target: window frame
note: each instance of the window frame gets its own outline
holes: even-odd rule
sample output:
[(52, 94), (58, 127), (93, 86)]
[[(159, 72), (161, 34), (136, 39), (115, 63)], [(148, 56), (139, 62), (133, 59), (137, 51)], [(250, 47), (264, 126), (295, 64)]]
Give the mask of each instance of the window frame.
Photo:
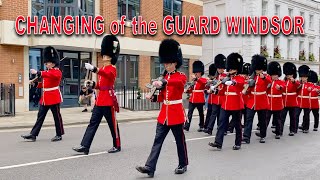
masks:
[[(136, 17), (140, 16), (141, 8), (141, 0), (122, 0), (118, 0), (117, 11), (118, 20), (119, 19), (121, 19), (121, 16), (125, 15), (126, 17), (126, 21), (132, 21), (133, 18)], [(134, 17), (133, 14), (131, 18), (130, 19), (128, 15), (129, 13), (129, 3), (130, 1), (139, 1), (136, 4), (137, 4), (139, 5), (136, 11), (136, 15)], [(120, 1), (122, 3), (124, 1), (125, 1), (125, 14), (122, 14), (121, 7), (119, 5)], [(133, 7), (135, 4), (134, 2), (133, 2)]]

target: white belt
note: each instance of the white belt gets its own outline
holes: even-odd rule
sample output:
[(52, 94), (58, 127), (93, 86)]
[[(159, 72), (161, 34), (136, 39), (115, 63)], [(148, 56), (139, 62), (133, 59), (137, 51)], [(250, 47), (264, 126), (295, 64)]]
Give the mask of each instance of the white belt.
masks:
[(310, 99), (318, 99), (318, 97), (310, 97)]
[(239, 95), (235, 92), (225, 92), (225, 95)]
[(194, 90), (191, 92), (204, 92), (204, 90)]
[(49, 88), (43, 88), (43, 91), (49, 91), (58, 90), (59, 88), (59, 86), (55, 87)]
[(266, 91), (262, 92), (251, 92), (251, 94), (257, 95), (261, 95), (266, 94)]
[(172, 101), (164, 100), (163, 104), (164, 103), (166, 105), (180, 104), (182, 103), (182, 99), (178, 100), (174, 100)]
[(291, 92), (293, 93), (283, 93), (283, 95), (296, 95), (298, 93), (295, 92)]
[(268, 97), (274, 98), (277, 97), (282, 97), (281, 93), (280, 95), (272, 95), (268, 94)]
[(300, 96), (300, 95), (297, 97), (302, 98), (311, 98), (308, 96)]

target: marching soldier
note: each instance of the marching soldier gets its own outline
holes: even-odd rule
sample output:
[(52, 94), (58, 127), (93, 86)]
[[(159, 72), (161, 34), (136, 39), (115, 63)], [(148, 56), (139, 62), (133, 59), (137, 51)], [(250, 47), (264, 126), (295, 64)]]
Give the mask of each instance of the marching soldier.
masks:
[(297, 115), (296, 119), (297, 119), (296, 123), (296, 127), (298, 127), (299, 123), (299, 118), (302, 110), (304, 111), (303, 120), (301, 130), (302, 128), (303, 133), (307, 133), (309, 132), (310, 120), (310, 97), (309, 95), (310, 93), (313, 89), (313, 84), (309, 82), (308, 81), (308, 77), (310, 72), (310, 68), (306, 65), (303, 65), (298, 68), (298, 71), (299, 75), (301, 82), (301, 83), (298, 89), (298, 99), (297, 97), (298, 105), (299, 107), (297, 111)]
[(318, 76), (316, 72), (312, 71), (310, 71), (308, 81), (312, 83), (313, 83), (314, 86), (312, 91), (310, 93), (310, 108), (313, 114), (314, 118), (314, 127), (313, 131), (317, 131), (318, 130), (319, 122), (319, 101), (318, 99), (320, 88), (317, 84), (318, 80)]
[(115, 65), (119, 56), (120, 48), (119, 40), (113, 35), (108, 35), (103, 38), (101, 46), (101, 54), (103, 63), (104, 63), (102, 68), (98, 68), (88, 63), (85, 63), (85, 68), (94, 72), (98, 74), (98, 84), (92, 83), (94, 88), (99, 90), (97, 97), (95, 106), (93, 109), (92, 115), (90, 121), (83, 138), (80, 146), (72, 148), (73, 150), (78, 152), (82, 152), (87, 155), (96, 132), (98, 128), (103, 117), (105, 117), (109, 126), (113, 140), (113, 147), (107, 153), (115, 153), (121, 151), (120, 136), (118, 124), (115, 117), (115, 113), (119, 111), (117, 100), (114, 91), (114, 85), (116, 78), (117, 74)]
[(248, 92), (250, 95), (248, 99), (247, 106), (247, 116), (245, 128), (244, 127), (243, 141), (248, 144), (250, 143), (251, 134), (252, 130), (252, 126), (255, 113), (257, 112), (258, 116), (258, 120), (260, 127), (260, 133), (255, 134), (260, 137), (260, 143), (265, 143), (266, 131), (267, 127), (266, 126), (266, 112), (269, 107), (269, 103), (268, 98), (266, 91), (269, 83), (271, 83), (271, 77), (267, 74), (263, 72), (267, 70), (267, 59), (260, 55), (253, 55), (251, 62), (251, 69), (254, 73), (254, 78), (249, 80), (249, 87)]
[(202, 132), (204, 129), (204, 112), (203, 108), (205, 103), (204, 92), (207, 81), (207, 79), (202, 77), (204, 73), (204, 66), (202, 62), (200, 61), (195, 61), (193, 64), (193, 70), (192, 81), (194, 81), (194, 86), (190, 86), (192, 87), (187, 90), (187, 93), (191, 93), (191, 95), (189, 101), (188, 116), (188, 120), (185, 124), (184, 129), (188, 132), (191, 124), (193, 112), (196, 107), (198, 109), (200, 121), (199, 122), (199, 127), (198, 132)]
[(279, 63), (275, 61), (273, 61), (268, 64), (267, 73), (271, 76), (272, 80), (272, 82), (269, 86), (267, 92), (269, 99), (270, 104), (269, 108), (267, 112), (267, 126), (265, 127), (269, 127), (268, 126), (272, 115), (273, 117), (273, 121), (275, 124), (275, 131), (271, 131), (276, 134), (275, 139), (280, 139), (281, 131), (282, 127), (281, 111), (283, 110), (284, 106), (282, 96), (283, 91), (285, 87), (285, 85), (283, 81), (278, 78), (282, 75), (282, 72), (281, 67)]
[(283, 72), (285, 75), (284, 81), (285, 83), (285, 87), (283, 93), (284, 108), (281, 115), (282, 119), (281, 134), (283, 134), (283, 128), (285, 124), (287, 113), (289, 112), (290, 121), (290, 125), (289, 129), (290, 131), (289, 136), (293, 136), (297, 129), (296, 122), (296, 116), (298, 104), (297, 97), (297, 92), (299, 85), (300, 87), (300, 82), (296, 79), (297, 75), (297, 71), (296, 67), (293, 63), (289, 62), (285, 62), (283, 66)]
[(51, 141), (61, 141), (64, 133), (62, 118), (60, 112), (60, 103), (62, 102), (62, 98), (59, 86), (62, 77), (62, 73), (59, 69), (60, 61), (58, 53), (54, 47), (48, 46), (43, 51), (44, 63), (47, 69), (46, 71), (38, 71), (32, 68), (30, 71), (31, 74), (37, 75), (38, 78), (42, 78), (42, 82), (38, 83), (37, 88), (42, 88), (43, 92), (40, 101), (40, 105), (37, 120), (35, 124), (30, 133), (30, 134), (21, 136), (22, 138), (34, 141), (36, 141), (36, 138), (39, 134), (47, 113), (50, 108), (53, 115), (55, 123), (56, 132), (56, 136), (51, 139)]
[(230, 115), (234, 121), (236, 132), (235, 145), (233, 146), (233, 150), (239, 150), (241, 147), (242, 128), (241, 125), (241, 112), (243, 108), (243, 102), (241, 94), (245, 81), (244, 77), (236, 74), (241, 73), (243, 62), (243, 58), (237, 53), (232, 53), (227, 57), (226, 66), (227, 70), (230, 74), (222, 80), (223, 88), (219, 92), (219, 94), (224, 94), (224, 100), (222, 104), (220, 115), (220, 122), (214, 143), (210, 142), (208, 146), (215, 147), (220, 150), (223, 144), (224, 134), (228, 127)]
[(158, 118), (155, 138), (153, 146), (150, 154), (145, 166), (137, 166), (136, 168), (139, 172), (143, 173), (148, 174), (149, 177), (153, 177), (156, 169), (156, 165), (159, 157), (162, 145), (166, 137), (170, 130), (171, 130), (175, 138), (176, 142), (179, 160), (179, 165), (175, 170), (175, 174), (182, 174), (187, 171), (188, 160), (186, 143), (183, 128), (184, 123), (186, 119), (184, 110), (182, 102), (182, 97), (184, 90), (184, 86), (187, 80), (186, 75), (176, 70), (182, 65), (182, 54), (180, 44), (176, 41), (172, 39), (167, 39), (162, 41), (160, 45), (159, 52), (160, 63), (164, 63), (164, 66), (167, 72), (162, 80), (153, 82), (153, 85), (161, 90), (158, 96), (148, 97), (154, 101), (163, 102)]
[[(211, 98), (212, 104), (212, 111), (210, 116), (208, 117), (206, 117), (207, 122), (207, 126), (204, 132), (210, 135), (212, 135), (212, 132), (217, 118), (217, 128), (219, 125), (219, 117), (221, 106), (221, 104), (223, 100), (223, 96), (218, 95), (220, 94), (212, 93), (212, 99)], [(224, 55), (220, 54), (218, 54), (215, 58), (214, 60), (214, 64), (217, 69), (215, 76), (216, 76), (214, 81), (211, 87), (213, 86), (213, 87), (217, 85), (217, 83), (221, 83), (222, 79), (227, 76), (226, 75), (224, 72), (225, 70), (226, 58)], [(214, 92), (222, 88), (222, 86), (221, 84), (217, 86), (216, 89), (211, 89), (212, 92)]]

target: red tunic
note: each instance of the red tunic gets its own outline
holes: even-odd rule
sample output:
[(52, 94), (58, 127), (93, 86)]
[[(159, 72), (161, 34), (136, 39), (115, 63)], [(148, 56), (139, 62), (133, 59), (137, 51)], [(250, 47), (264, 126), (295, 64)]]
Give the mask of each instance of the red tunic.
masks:
[(219, 91), (220, 96), (221, 95), (224, 94), (224, 100), (221, 107), (222, 108), (225, 110), (235, 111), (244, 109), (244, 105), (241, 93), (243, 89), (245, 81), (244, 77), (239, 75), (235, 75), (237, 76), (231, 78), (231, 80), (236, 82), (236, 84), (231, 86), (223, 85), (223, 87), (221, 91)]
[[(310, 99), (309, 95), (312, 90), (313, 90), (313, 86), (315, 86), (311, 83), (307, 82), (307, 83), (302, 84), (302, 87), (298, 89), (298, 99), (297, 97), (298, 102), (298, 106), (301, 108), (308, 108), (309, 110), (310, 106)], [(311, 90), (311, 91), (308, 90), (310, 86)]]
[(115, 106), (113, 96), (115, 95), (114, 92), (114, 85), (116, 78), (117, 75), (116, 68), (114, 65), (109, 65), (98, 69), (98, 80), (97, 84), (95, 88), (99, 90), (97, 94), (97, 96), (95, 104), (97, 106)]
[(310, 109), (319, 109), (319, 102), (318, 97), (319, 93), (318, 92), (320, 88), (320, 86), (314, 85), (313, 89), (310, 93)]
[(163, 102), (158, 118), (158, 122), (161, 124), (165, 124), (169, 126), (172, 125), (183, 124), (186, 120), (185, 110), (184, 110), (182, 102), (182, 96), (184, 92), (184, 85), (186, 84), (187, 78), (185, 74), (181, 72), (176, 72), (171, 74), (167, 74), (164, 78), (168, 82), (164, 89), (160, 91), (160, 93), (158, 96), (157, 101), (159, 102)]
[(250, 87), (247, 92), (251, 94), (250, 95), (248, 98), (247, 107), (251, 109), (258, 110), (265, 110), (269, 109), (269, 103), (267, 93), (266, 94), (268, 84), (271, 83), (271, 78), (268, 74), (264, 74), (265, 78), (264, 79), (260, 78), (261, 77), (257, 75), (253, 78), (256, 82), (254, 87)]
[[(285, 87), (285, 85), (284, 81), (278, 80), (274, 80), (276, 81), (272, 81), (270, 89), (269, 87), (267, 92), (270, 104), (269, 109), (269, 110), (274, 111), (279, 111), (283, 109), (284, 107), (283, 99), (282, 94)], [(276, 87), (278, 84), (281, 88), (279, 91)]]
[(284, 107), (298, 107), (297, 94), (297, 88), (299, 87), (300, 83), (299, 81), (291, 82), (293, 81), (287, 80), (285, 82), (285, 88), (283, 92), (283, 95)]
[(45, 106), (49, 105), (53, 105), (61, 103), (63, 101), (61, 93), (59, 87), (61, 80), (62, 76), (62, 72), (57, 68), (54, 68), (49, 70), (43, 71), (41, 71), (42, 82), (39, 83), (37, 87), (38, 88), (42, 88), (43, 90), (42, 96), (41, 96), (40, 100), (40, 104)]
[(193, 89), (192, 90), (191, 95), (189, 101), (189, 102), (194, 103), (205, 103), (204, 91), (207, 81), (207, 79), (202, 77), (200, 78), (196, 81)]

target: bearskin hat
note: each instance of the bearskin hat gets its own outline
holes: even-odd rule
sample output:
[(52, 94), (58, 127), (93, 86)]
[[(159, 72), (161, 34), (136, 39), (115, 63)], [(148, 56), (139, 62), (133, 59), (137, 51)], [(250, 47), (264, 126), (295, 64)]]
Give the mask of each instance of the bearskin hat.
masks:
[(55, 65), (57, 68), (60, 64), (60, 60), (59, 55), (55, 48), (51, 46), (46, 46), (48, 47), (44, 48), (43, 53), (44, 63), (50, 62), (55, 64)]
[(317, 83), (318, 81), (318, 76), (316, 72), (312, 70), (309, 72), (309, 74), (308, 81), (312, 83)]
[(275, 61), (273, 61), (269, 63), (267, 69), (267, 73), (270, 75), (278, 75), (279, 77), (283, 74), (282, 73), (281, 67), (279, 63)]
[(244, 74), (249, 75), (250, 73), (250, 63), (244, 63), (243, 65), (241, 74)]
[(219, 54), (215, 56), (214, 61), (215, 67), (219, 69), (225, 69), (226, 67), (226, 58), (223, 54)]
[(241, 74), (243, 63), (243, 59), (241, 55), (237, 53), (230, 53), (232, 54), (228, 55), (226, 62), (226, 70), (229, 71), (230, 69), (234, 69), (238, 71), (238, 72), (236, 73)]
[(258, 55), (254, 55), (252, 58), (251, 63), (251, 67), (252, 71), (259, 70), (261, 70), (266, 71), (267, 69), (267, 59), (263, 56), (256, 54)]
[(159, 57), (160, 63), (177, 63), (176, 68), (178, 69), (182, 64), (183, 60), (182, 53), (180, 45), (176, 40), (172, 39), (166, 39), (162, 41), (159, 48)]
[(198, 60), (192, 63), (194, 64), (192, 65), (193, 69), (193, 73), (196, 73), (201, 72), (201, 75), (205, 74), (204, 73), (204, 64), (200, 61)]
[(120, 51), (120, 45), (119, 41), (116, 36), (112, 35), (106, 35), (103, 39), (101, 45), (101, 56), (102, 56), (106, 55), (111, 57), (111, 64), (115, 65), (117, 62)]
[(295, 65), (296, 64), (294, 64), (290, 62), (286, 62), (285, 64), (284, 62), (283, 69), (283, 73), (286, 75), (293, 75), (293, 78), (296, 78), (297, 76), (297, 69)]
[(209, 67), (209, 75), (211, 76), (215, 76), (216, 72), (217, 72), (217, 68), (216, 68), (215, 64), (211, 64)]
[(298, 68), (299, 77), (308, 77), (310, 69), (307, 65), (303, 65)]

